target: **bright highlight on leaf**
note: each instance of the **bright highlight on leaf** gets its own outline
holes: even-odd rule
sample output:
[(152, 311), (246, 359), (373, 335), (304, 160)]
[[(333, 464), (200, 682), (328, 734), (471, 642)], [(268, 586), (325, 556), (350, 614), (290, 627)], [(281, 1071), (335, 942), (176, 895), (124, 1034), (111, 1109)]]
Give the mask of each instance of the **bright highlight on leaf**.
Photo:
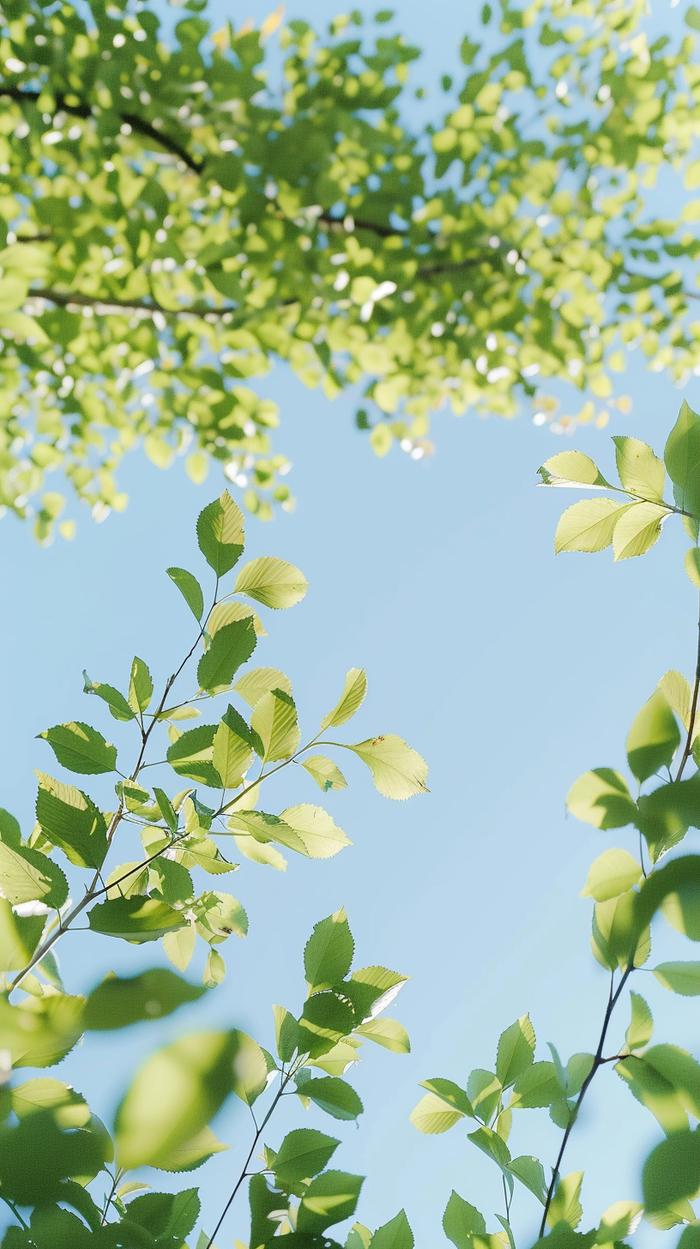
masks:
[(262, 557), (251, 561), (239, 572), (235, 586), (236, 592), (244, 594), (271, 608), (289, 608), (300, 602), (305, 596), (308, 586), (306, 579), (299, 569), (283, 560), (272, 557)]

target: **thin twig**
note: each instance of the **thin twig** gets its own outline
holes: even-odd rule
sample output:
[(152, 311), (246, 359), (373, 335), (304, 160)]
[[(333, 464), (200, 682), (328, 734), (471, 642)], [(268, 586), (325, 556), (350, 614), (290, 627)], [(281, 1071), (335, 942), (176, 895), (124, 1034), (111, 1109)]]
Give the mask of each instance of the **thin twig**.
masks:
[(696, 659), (696, 668), (687, 735), (683, 753), (675, 779), (677, 782), (681, 779), (686, 764), (692, 752), (695, 733), (695, 727), (700, 689), (700, 611), (699, 609), (698, 624), (698, 641)]
[(562, 1163), (569, 1139), (585, 1096), (599, 1068), (604, 1063), (603, 1050), (613, 1012), (627, 980), (634, 969), (634, 965), (631, 960), (622, 975), (616, 990), (614, 987), (614, 973), (611, 973), (609, 994), (598, 1043), (591, 1068), (582, 1085), (563, 1136), (546, 1196), (539, 1234), (541, 1238), (545, 1233), (547, 1219), (559, 1177)]
[(265, 1128), (284, 1093), (286, 1086), (296, 1072), (293, 1066), (283, 1077), (273, 1100), (256, 1131), (249, 1151), (240, 1173), (228, 1197), (216, 1224), (203, 1249), (212, 1249), (213, 1243), (241, 1186), (249, 1174), (248, 1170), (254, 1154)]

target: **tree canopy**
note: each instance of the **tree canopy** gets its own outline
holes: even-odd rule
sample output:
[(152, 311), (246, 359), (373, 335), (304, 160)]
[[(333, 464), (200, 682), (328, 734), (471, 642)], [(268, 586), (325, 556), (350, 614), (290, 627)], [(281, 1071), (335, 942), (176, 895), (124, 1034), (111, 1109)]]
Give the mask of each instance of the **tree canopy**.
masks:
[[(640, 0), (582, 0), (485, 4), (461, 45), (459, 74), (441, 79), (442, 104), (413, 85), (418, 51), (396, 32), (391, 12), (336, 18), (322, 34), (300, 20), (279, 29), (279, 12), (261, 26), (211, 28), (196, 0), (162, 21), (155, 5), (119, 0), (81, 4), (5, 0), (0, 87), (0, 319), (3, 413), (0, 431), (0, 506), (33, 520), (41, 539), (56, 522), (67, 537), (74, 523), (65, 512), (65, 481), (99, 518), (127, 503), (115, 474), (123, 454), (140, 443), (160, 467), (184, 452), (190, 476), (203, 481), (211, 460), (220, 461), (251, 509), (265, 516), (292, 501), (277, 410), (259, 382), (277, 360), (331, 398), (350, 388), (364, 391), (356, 420), (380, 455), (395, 442), (417, 458), (429, 451), (430, 415), (443, 408), (510, 416), (527, 403), (538, 423), (600, 422), (629, 403), (620, 380), (627, 350), (638, 346), (651, 367), (682, 379), (694, 367), (700, 323), (692, 320), (698, 205), (684, 204), (682, 188), (697, 185), (699, 165), (690, 162), (700, 96), (690, 28), (700, 26), (698, 9), (675, 15), (672, 36), (651, 35)], [(679, 181), (672, 218), (654, 188), (660, 170)]]

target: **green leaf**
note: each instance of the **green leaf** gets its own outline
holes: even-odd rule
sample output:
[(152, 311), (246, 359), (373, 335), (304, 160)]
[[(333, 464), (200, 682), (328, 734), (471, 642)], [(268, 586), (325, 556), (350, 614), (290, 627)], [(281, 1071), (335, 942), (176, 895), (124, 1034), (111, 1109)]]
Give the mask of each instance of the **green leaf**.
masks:
[(191, 1141), (209, 1122), (231, 1091), (231, 1071), (239, 1049), (238, 1034), (229, 1032), (199, 1032), (182, 1037), (154, 1054), (142, 1064), (117, 1109), (115, 1121), (117, 1157), (121, 1167), (130, 1170), (143, 1165), (162, 1166), (165, 1159), (172, 1165), (172, 1152)]
[(34, 901), (42, 901), (48, 906), (58, 909), (63, 906), (68, 896), (68, 882), (60, 867), (44, 854), (26, 847), (13, 848), (0, 841), (0, 893), (13, 905)]
[(173, 929), (180, 927), (186, 922), (182, 914), (163, 902), (147, 897), (136, 895), (130, 897), (116, 898), (94, 905), (89, 912), (88, 919), (91, 929), (102, 934), (121, 938), (136, 944), (159, 939)]
[(253, 607), (238, 600), (226, 599), (216, 605), (210, 613), (206, 622), (206, 635), (208, 644), (220, 629), (233, 622), (249, 620), (258, 638), (266, 636), (267, 632), (264, 627), (260, 618)]
[(681, 673), (675, 670), (670, 670), (659, 680), (659, 686), (672, 710), (687, 730), (689, 728), (691, 697), (691, 691), (687, 680)]
[(275, 1157), (273, 1167), (277, 1182), (283, 1185), (294, 1184), (314, 1176), (326, 1166), (338, 1146), (339, 1141), (321, 1132), (311, 1129), (294, 1129), (286, 1135)]
[(344, 981), (343, 992), (351, 1001), (358, 1019), (363, 1021), (369, 1018), (375, 1018), (393, 1002), (407, 981), (407, 977), (383, 967), (375, 965), (354, 970), (349, 980)]
[[(62, 1128), (48, 1110), (31, 1115), (14, 1126), (4, 1125), (0, 1130), (0, 1185), (5, 1196), (20, 1205), (44, 1205), (62, 1198), (64, 1181), (77, 1176), (88, 1182), (98, 1173), (107, 1160), (104, 1149), (104, 1140), (99, 1134), (84, 1127), (68, 1131)], [(56, 1243), (57, 1249), (74, 1244), (75, 1230), (85, 1229), (83, 1224), (71, 1215), (68, 1223), (69, 1237), (44, 1241), (41, 1248)], [(41, 1221), (32, 1218), (32, 1226)]]
[(337, 982), (343, 980), (350, 970), (354, 952), (354, 943), (344, 908), (336, 912), (316, 924), (304, 950), (304, 965), (307, 982), (312, 990), (322, 988), (330, 987)]
[(46, 918), (44, 914), (39, 915), (21, 916), (15, 913), (6, 898), (0, 897), (0, 971), (18, 971), (27, 965), (38, 945), (43, 933)]
[(489, 1122), (492, 1118), (502, 1100), (503, 1086), (495, 1073), (484, 1069), (476, 1068), (470, 1073), (467, 1083), (467, 1092), (473, 1107), (474, 1115), (483, 1122)]
[(678, 1095), (671, 1082), (646, 1060), (645, 1056), (637, 1055), (624, 1059), (615, 1065), (616, 1074), (626, 1083), (633, 1096), (653, 1114), (665, 1132), (672, 1133), (688, 1128), (688, 1119), (682, 1098)]
[(65, 724), (55, 726), (39, 734), (52, 748), (59, 763), (71, 771), (84, 774), (99, 774), (113, 771), (116, 767), (117, 751), (97, 730), (81, 722), (70, 722)]
[(201, 621), (204, 609), (204, 596), (200, 585), (196, 577), (185, 569), (174, 566), (167, 569), (167, 574), (179, 590), (188, 606), (197, 620)]
[(680, 733), (674, 716), (662, 691), (657, 689), (638, 714), (631, 727), (626, 744), (629, 766), (636, 778), (641, 782), (647, 779), (663, 766), (669, 766), (680, 743)]
[(248, 596), (268, 607), (276, 609), (282, 609), (294, 606), (304, 598), (309, 584), (299, 569), (283, 560), (273, 557), (261, 557), (251, 561), (239, 572), (235, 585), (235, 591)]
[(400, 738), (394, 735), (385, 735), (366, 740), (348, 747), (370, 768), (376, 788), (385, 796), (394, 799), (405, 799), (423, 792), (428, 792), (427, 781), (428, 768), (423, 758)]
[(649, 1044), (653, 1031), (653, 1019), (651, 1011), (644, 998), (640, 994), (630, 991), (631, 1020), (625, 1035), (626, 1044), (631, 1051), (644, 1048)]
[(7, 845), (17, 848), (21, 845), (21, 829), (17, 820), (5, 808), (0, 808), (0, 839)]
[(576, 818), (601, 829), (621, 827), (634, 822), (638, 810), (621, 775), (611, 769), (599, 768), (585, 773), (572, 785), (566, 800), (568, 809)]
[(453, 1190), (449, 1199), (443, 1217), (442, 1224), (446, 1237), (459, 1249), (473, 1249), (474, 1242), (473, 1237), (485, 1233), (486, 1227), (483, 1215), (473, 1206)]
[(614, 969), (627, 966), (631, 958), (635, 966), (642, 966), (650, 954), (650, 943), (649, 930), (639, 926), (637, 920), (637, 906), (640, 895), (631, 892), (595, 905), (592, 926), (592, 940), (594, 955), (602, 965)]
[(226, 490), (219, 498), (211, 503), (200, 513), (197, 523), (197, 533), (199, 548), (218, 579), (231, 569), (239, 559), (244, 547), (244, 530), (242, 514)]
[(356, 1120), (363, 1111), (363, 1104), (353, 1087), (340, 1078), (325, 1076), (307, 1079), (297, 1091), (305, 1098), (308, 1098), (322, 1110), (339, 1120)]
[(639, 862), (625, 849), (609, 849), (596, 858), (590, 867), (582, 895), (591, 897), (600, 902), (616, 897), (626, 892), (639, 882), (643, 874)]
[(684, 563), (685, 569), (690, 581), (696, 588), (700, 588), (700, 548), (692, 547), (686, 553)]
[(168, 1148), (164, 1148), (158, 1155), (157, 1166), (159, 1170), (177, 1173), (193, 1170), (200, 1166), (216, 1154), (227, 1150), (228, 1146), (219, 1141), (209, 1127), (205, 1127), (191, 1137), (178, 1144)]
[(98, 697), (106, 703), (113, 717), (121, 721), (129, 721), (135, 718), (135, 714), (124, 696), (114, 687), (108, 684), (92, 682), (85, 671), (84, 674), (84, 692)]
[[(13, 1006), (4, 998), (0, 999), (0, 1034), (3, 1039), (3, 1045), (13, 1067), (49, 1067), (61, 1061), (73, 1048), (82, 1035), (83, 998), (56, 993), (45, 997), (32, 999), (26, 1004)], [(4, 900), (0, 900), (0, 909), (8, 905)]]
[(621, 484), (625, 490), (651, 502), (662, 502), (665, 483), (665, 470), (663, 462), (656, 456), (649, 445), (638, 439), (626, 436), (613, 436), (616, 449), (616, 461)]
[(259, 702), (263, 695), (275, 689), (280, 689), (291, 697), (292, 693), (292, 684), (288, 677), (278, 669), (269, 667), (262, 667), (250, 670), (237, 680), (234, 688), (248, 704), (252, 709)]
[(284, 823), (301, 843), (299, 847), (284, 843), (313, 859), (326, 859), (334, 856), (351, 843), (344, 832), (337, 826), (328, 812), (321, 808), (312, 804), (305, 803), (283, 810), (281, 817)]
[(349, 1001), (338, 993), (326, 990), (311, 995), (307, 1000), (298, 1021), (297, 1041), (299, 1050), (315, 1058), (326, 1053), (342, 1040), (352, 1033), (355, 1022), (354, 1012)]
[(700, 778), (697, 773), (686, 781), (672, 782), (660, 786), (651, 793), (640, 798), (638, 804), (638, 815), (635, 822), (646, 838), (653, 859), (657, 860), (662, 853), (678, 843), (685, 835), (689, 826), (695, 826), (700, 819)]
[(244, 1032), (237, 1030), (234, 1035), (236, 1042), (236, 1052), (233, 1061), (231, 1087), (236, 1096), (246, 1104), (251, 1106), (266, 1087), (270, 1069), (265, 1053), (261, 1047), (254, 1039)]
[(664, 453), (666, 468), (674, 485), (674, 495), (677, 506), (695, 516), (700, 516), (700, 418), (686, 402), (682, 403), (678, 418), (667, 440)]
[(327, 757), (319, 754), (307, 758), (302, 764), (304, 768), (314, 780), (322, 791), (337, 790), (347, 788), (347, 782), (343, 774), (333, 761)]
[(273, 689), (261, 697), (254, 707), (252, 718), (252, 728), (258, 735), (263, 747), (263, 762), (275, 762), (292, 756), (300, 745), (300, 732), (297, 720), (297, 713), (293, 699), (283, 689)]
[(410, 1052), (410, 1041), (406, 1029), (396, 1020), (384, 1016), (365, 1021), (355, 1029), (357, 1034), (368, 1039), (393, 1052), (402, 1054)]
[(652, 1213), (661, 1209), (680, 1199), (694, 1197), (700, 1187), (700, 1128), (693, 1131), (681, 1131), (669, 1137), (654, 1148), (644, 1164), (642, 1175), (642, 1182), (645, 1208)]
[(285, 1063), (289, 1062), (298, 1048), (299, 1032), (297, 1022), (288, 1010), (280, 1006), (273, 1006), (273, 1012), (275, 1028), (275, 1033), (278, 1056), (281, 1062)]
[(147, 1230), (154, 1236), (160, 1238), (167, 1237), (181, 1242), (193, 1229), (200, 1213), (200, 1202), (196, 1188), (191, 1188), (175, 1194), (169, 1193), (150, 1193), (139, 1196), (127, 1204), (127, 1220)]
[(298, 1210), (296, 1227), (299, 1233), (322, 1234), (326, 1228), (352, 1216), (356, 1209), (363, 1181), (363, 1177), (336, 1171), (328, 1171), (313, 1179), (304, 1192)]
[(356, 668), (351, 668), (346, 675), (342, 692), (335, 706), (323, 719), (321, 723), (321, 731), (344, 723), (357, 713), (365, 698), (367, 689), (367, 679), (364, 670)]
[(184, 776), (214, 788), (221, 788), (221, 779), (213, 764), (213, 744), (218, 726), (208, 725), (201, 725), (183, 733), (169, 747), (166, 753), (167, 761), (178, 775)]
[(523, 1015), (501, 1034), (498, 1044), (496, 1067), (496, 1073), (504, 1089), (508, 1087), (533, 1063), (536, 1043), (534, 1028), (528, 1015)]
[(233, 934), (243, 938), (248, 932), (248, 918), (244, 908), (236, 898), (227, 893), (212, 890), (200, 896), (197, 906), (197, 931), (209, 944), (219, 944)]
[(527, 1067), (518, 1077), (515, 1082), (513, 1096), (510, 1104), (514, 1107), (519, 1106), (526, 1108), (547, 1107), (554, 1101), (561, 1097), (561, 1089), (554, 1064), (548, 1061), (538, 1061)]
[[(496, 1163), (504, 1173), (510, 1161), (510, 1153), (504, 1140), (494, 1131), (488, 1127), (483, 1126), (468, 1134), (468, 1139), (478, 1148)], [(510, 1182), (510, 1187), (512, 1192), (512, 1181), (508, 1172), (507, 1178)]]
[(558, 487), (587, 485), (604, 487), (608, 484), (591, 458), (579, 451), (559, 452), (545, 462), (537, 471), (544, 485)]
[(555, 553), (574, 551), (579, 552), (598, 552), (611, 544), (615, 527), (628, 505), (621, 505), (608, 498), (595, 498), (580, 501), (567, 508), (560, 518), (556, 531), (554, 545)]
[(200, 659), (197, 670), (197, 679), (202, 690), (212, 691), (230, 686), (235, 673), (251, 656), (255, 648), (257, 640), (252, 620), (248, 618), (238, 621), (234, 621), (218, 630), (214, 635), (210, 645)]
[(448, 1130), (465, 1117), (472, 1117), (474, 1112), (468, 1097), (464, 1090), (450, 1080), (434, 1079), (422, 1082), (422, 1086), (429, 1090), (420, 1100), (410, 1115), (410, 1120), (417, 1129), (425, 1134), (441, 1134)]
[(149, 668), (143, 660), (137, 656), (133, 658), (130, 674), (128, 698), (128, 702), (133, 711), (137, 713), (146, 711), (150, 703), (153, 693), (153, 682)]
[(413, 1249), (414, 1243), (414, 1237), (405, 1213), (402, 1209), (394, 1218), (376, 1230), (370, 1243), (372, 1249)]
[(212, 744), (212, 763), (221, 780), (222, 786), (226, 788), (236, 788), (240, 785), (253, 757), (252, 737), (247, 727), (231, 706), (217, 727)]
[(700, 995), (700, 962), (666, 962), (658, 965), (653, 970), (654, 974), (659, 982), (667, 989), (684, 996), (695, 996)]
[(641, 502), (631, 505), (615, 524), (613, 535), (613, 545), (614, 557), (616, 561), (642, 555), (653, 546), (660, 536), (663, 522), (672, 513), (666, 508), (654, 503)]
[(559, 1179), (547, 1216), (547, 1222), (550, 1227), (554, 1227), (560, 1222), (564, 1222), (575, 1229), (580, 1222), (583, 1212), (580, 1200), (580, 1195), (583, 1178), (583, 1172), (574, 1172)]
[(536, 1196), (541, 1203), (545, 1203), (547, 1188), (543, 1167), (540, 1161), (532, 1156), (520, 1156), (513, 1159), (508, 1163), (507, 1168), (526, 1188)]
[(37, 820), (45, 837), (64, 852), (70, 861), (78, 866), (98, 868), (102, 863), (107, 853), (106, 823), (102, 814), (87, 795), (73, 786), (65, 784), (39, 772), (37, 776), (39, 783), (36, 804)]
[(170, 1014), (181, 1006), (197, 1000), (207, 991), (201, 986), (190, 984), (169, 970), (157, 968), (126, 978), (119, 977), (112, 973), (88, 995), (85, 1007), (85, 1030), (106, 1030), (120, 1028), (146, 1020), (158, 1019)]

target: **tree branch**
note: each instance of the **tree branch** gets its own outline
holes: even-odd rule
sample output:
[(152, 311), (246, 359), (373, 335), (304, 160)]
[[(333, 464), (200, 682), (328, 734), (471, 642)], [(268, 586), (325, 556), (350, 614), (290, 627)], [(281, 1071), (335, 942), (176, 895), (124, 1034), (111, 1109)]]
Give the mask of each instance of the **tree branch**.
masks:
[[(192, 156), (180, 142), (171, 136), (162, 132), (152, 123), (138, 114), (128, 110), (114, 110), (122, 122), (129, 125), (133, 131), (154, 143), (164, 151), (178, 158), (194, 173), (201, 174), (204, 168), (205, 162)], [(71, 115), (87, 119), (94, 119), (94, 110), (92, 106), (76, 97), (73, 102), (70, 96), (62, 92), (58, 92), (53, 95), (57, 111), (61, 110)], [(36, 104), (44, 93), (38, 90), (0, 84), (0, 95), (22, 104)]]

